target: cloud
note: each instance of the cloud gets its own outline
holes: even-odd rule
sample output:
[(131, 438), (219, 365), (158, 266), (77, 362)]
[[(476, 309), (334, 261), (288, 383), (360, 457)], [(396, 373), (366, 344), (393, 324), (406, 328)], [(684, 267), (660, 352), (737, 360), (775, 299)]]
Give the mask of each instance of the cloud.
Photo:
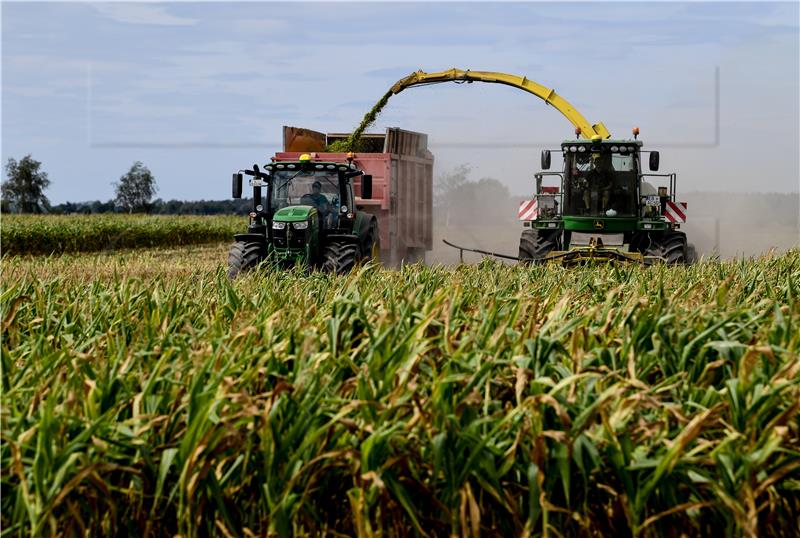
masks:
[(270, 34), (281, 33), (288, 30), (292, 30), (295, 27), (289, 21), (277, 19), (257, 18), (250, 18), (234, 21), (233, 26), (239, 30), (244, 31)]
[(103, 3), (101, 4), (93, 4), (93, 7), (102, 15), (118, 22), (133, 24), (169, 26), (190, 26), (196, 24), (199, 20), (176, 16), (169, 13), (166, 7), (156, 5), (139, 3)]

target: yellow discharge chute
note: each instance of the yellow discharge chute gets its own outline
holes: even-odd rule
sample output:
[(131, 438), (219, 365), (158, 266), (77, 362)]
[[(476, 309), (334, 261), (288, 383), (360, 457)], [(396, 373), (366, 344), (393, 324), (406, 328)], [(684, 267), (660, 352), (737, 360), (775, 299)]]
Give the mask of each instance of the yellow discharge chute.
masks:
[(573, 108), (571, 104), (560, 96), (553, 90), (528, 79), (524, 76), (519, 76), (496, 72), (463, 70), (454, 68), (450, 70), (430, 73), (419, 70), (395, 83), (391, 89), (391, 93), (396, 94), (412, 86), (449, 82), (481, 82), (502, 84), (518, 88), (537, 96), (558, 110), (580, 131), (580, 135), (589, 140), (598, 137), (605, 139), (611, 136), (608, 130), (602, 123), (590, 124), (583, 115)]

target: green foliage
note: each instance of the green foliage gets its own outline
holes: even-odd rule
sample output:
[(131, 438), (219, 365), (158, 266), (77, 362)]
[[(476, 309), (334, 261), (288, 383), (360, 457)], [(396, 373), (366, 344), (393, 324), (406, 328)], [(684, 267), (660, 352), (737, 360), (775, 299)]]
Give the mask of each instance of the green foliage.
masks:
[(48, 200), (44, 193), (50, 184), (47, 173), (41, 170), (41, 162), (34, 160), (31, 155), (27, 155), (18, 162), (14, 158), (9, 158), (5, 167), (7, 179), (2, 185), (3, 211), (13, 210), (23, 213), (40, 213), (48, 209), (50, 205)]
[(170, 259), (143, 280), (125, 273), (133, 255), (128, 253), (111, 275), (90, 279), (91, 260), (46, 258), (4, 260), (2, 367), (2, 529), (9, 535), (338, 535), (659, 536), (793, 536), (800, 516), (800, 303), (800, 250), (778, 257), (678, 267), (513, 267), (490, 262), (454, 268), (407, 266), (398, 272), (368, 267), (346, 277), (288, 272), (254, 274), (231, 283), (216, 263), (197, 257), (191, 274), (176, 275)]
[(48, 254), (70, 252), (84, 252), (145, 247), (164, 247), (224, 241), (232, 240), (235, 233), (240, 233), (245, 229), (246, 221), (242, 217), (232, 216), (199, 217), (185, 216), (95, 215), (74, 215), (66, 216), (44, 215), (4, 216), (0, 231), (3, 255), (28, 254)]
[(149, 169), (143, 165), (141, 161), (136, 161), (131, 167), (129, 171), (121, 177), (119, 183), (114, 183), (115, 191), (115, 201), (118, 206), (128, 213), (141, 212), (145, 212), (149, 211), (150, 202), (157, 190), (155, 179)]

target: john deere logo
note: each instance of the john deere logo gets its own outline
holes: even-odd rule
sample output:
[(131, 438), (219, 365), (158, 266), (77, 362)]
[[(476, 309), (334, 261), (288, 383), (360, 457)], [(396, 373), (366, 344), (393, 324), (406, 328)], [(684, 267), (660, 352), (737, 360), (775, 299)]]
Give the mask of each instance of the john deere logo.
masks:
[(603, 229), (604, 227), (604, 221), (600, 220), (595, 220), (593, 224), (594, 228), (597, 229)]

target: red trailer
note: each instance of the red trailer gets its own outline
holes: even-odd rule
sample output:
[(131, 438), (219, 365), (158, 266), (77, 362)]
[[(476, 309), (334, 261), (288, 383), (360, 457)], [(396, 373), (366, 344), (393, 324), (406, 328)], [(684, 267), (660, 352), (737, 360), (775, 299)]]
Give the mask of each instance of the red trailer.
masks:
[[(427, 135), (390, 127), (385, 134), (362, 135), (361, 146), (365, 151), (354, 153), (354, 165), (373, 176), (373, 191), (371, 200), (360, 199), (360, 178), (356, 180), (354, 187), (358, 206), (377, 217), (381, 242), (381, 259), (384, 264), (391, 266), (425, 260), (425, 252), (432, 249), (433, 157), (427, 147)], [(273, 160), (280, 161), (297, 160), (302, 153), (309, 153), (314, 160), (346, 162), (347, 154), (324, 152), (325, 145), (347, 138), (349, 134), (326, 134), (294, 127), (284, 127), (284, 152), (277, 152)]]

